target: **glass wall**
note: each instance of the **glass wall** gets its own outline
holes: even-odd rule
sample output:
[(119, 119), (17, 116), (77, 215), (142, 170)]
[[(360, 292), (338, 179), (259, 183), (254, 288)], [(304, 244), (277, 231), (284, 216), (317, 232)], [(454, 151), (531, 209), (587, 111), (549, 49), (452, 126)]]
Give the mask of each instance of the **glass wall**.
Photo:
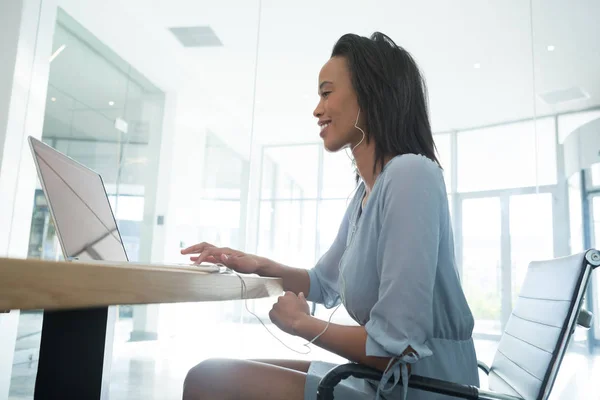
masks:
[[(149, 261), (150, 253), (143, 254), (145, 219), (153, 211), (157, 186), (158, 156), (160, 154), (165, 94), (131, 65), (117, 55), (71, 16), (59, 7), (54, 33), (42, 139), (46, 143), (101, 175), (116, 219), (124, 246), (130, 261)], [(13, 373), (17, 379), (13, 379), (11, 393), (32, 395), (41, 334), (42, 311), (21, 312)], [(38, 181), (33, 207), (28, 257), (60, 261), (63, 256), (45, 197)], [(117, 306), (119, 318), (117, 336), (123, 340), (129, 339), (132, 329), (132, 306)]]
[[(565, 142), (583, 126), (600, 118), (600, 90), (596, 16), (600, 11), (592, 1), (574, 5), (536, 0), (494, 3), (433, 1), (406, 3), (385, 1), (372, 8), (355, 2), (306, 2), (294, 5), (268, 0), (201, 3), (188, 0), (171, 1), (59, 0), (59, 19), (53, 31), (54, 43), (43, 140), (102, 174), (131, 260), (183, 262), (179, 249), (203, 241), (259, 254), (296, 267), (311, 268), (331, 245), (356, 185), (354, 168), (345, 150), (334, 154), (324, 151), (313, 112), (317, 102), (318, 73), (337, 39), (346, 32), (368, 35), (381, 30), (412, 53), (422, 70), (429, 87), (430, 114), (438, 154), (443, 167), (453, 224), (458, 270), (476, 321), (474, 333), (480, 358), (488, 362), (518, 296), (529, 262), (582, 251), (592, 238), (598, 247), (600, 161), (574, 170)], [(121, 307), (115, 333), (110, 398), (180, 398), (182, 381), (189, 367), (209, 357), (273, 358), (340, 359), (317, 349), (305, 356), (284, 347), (239, 302), (176, 304), (141, 308)], [(43, 195), (37, 193), (33, 215), (29, 256), (50, 259), (61, 258)], [(303, 342), (280, 332), (267, 320), (274, 298), (247, 302), (274, 335), (299, 352)], [(35, 371), (34, 362), (14, 367), (14, 392), (30, 397)], [(577, 330), (575, 348), (582, 349), (600, 333), (599, 323), (591, 334)], [(336, 322), (353, 323), (343, 308), (333, 317)], [(591, 299), (600, 312), (598, 275)], [(317, 306), (315, 315), (326, 320), (332, 312)], [(323, 15), (328, 22), (306, 28), (308, 22)], [(216, 336), (221, 340), (209, 346), (204, 344)]]

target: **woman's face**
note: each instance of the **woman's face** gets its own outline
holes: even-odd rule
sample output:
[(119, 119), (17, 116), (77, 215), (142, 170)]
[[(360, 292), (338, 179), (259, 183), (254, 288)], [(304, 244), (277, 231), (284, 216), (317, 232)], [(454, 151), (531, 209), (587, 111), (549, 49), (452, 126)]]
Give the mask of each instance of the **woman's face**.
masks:
[(319, 75), (319, 92), (320, 100), (313, 114), (318, 119), (318, 123), (321, 130), (320, 135), (327, 150), (333, 152), (340, 150), (347, 145), (354, 146), (361, 140), (362, 136), (359, 130), (354, 127), (359, 111), (357, 97), (351, 82), (351, 75), (344, 57), (332, 57), (322, 68)]

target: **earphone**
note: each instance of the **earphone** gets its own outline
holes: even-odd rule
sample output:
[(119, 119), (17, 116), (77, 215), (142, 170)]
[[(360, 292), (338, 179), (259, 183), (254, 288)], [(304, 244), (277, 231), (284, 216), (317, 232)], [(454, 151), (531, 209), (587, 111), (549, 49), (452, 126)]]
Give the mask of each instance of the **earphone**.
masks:
[(358, 144), (354, 146), (351, 150), (352, 154), (356, 148), (363, 142), (366, 136), (366, 135), (363, 129), (358, 126), (358, 122), (361, 110), (359, 108), (354, 126), (357, 129), (361, 131), (362, 135), (362, 137)]
[[(358, 126), (358, 122), (361, 110), (359, 108), (354, 126), (357, 129), (362, 132), (362, 137), (360, 141), (353, 147), (351, 149), (351, 153), (353, 154), (355, 149), (363, 142), (366, 136), (366, 135), (363, 129)], [(344, 146), (344, 150), (346, 154), (354, 165), (355, 161), (346, 151), (349, 146), (349, 145)]]
[(312, 350), (309, 346), (314, 343), (317, 339), (325, 333), (329, 327), (333, 316), (342, 303), (340, 303), (332, 313), (329, 318), (325, 327), (318, 335), (308, 342), (302, 345), (307, 348), (307, 351), (299, 351), (290, 347), (285, 343), (278, 337), (271, 332), (271, 331), (260, 318), (253, 312), (249, 310), (247, 299), (247, 289), (246, 284), (242, 277), (235, 271), (222, 264), (216, 264), (220, 267), (224, 267), (227, 273), (232, 273), (237, 276), (241, 283), (241, 297), (244, 302), (245, 308), (247, 312), (256, 318), (267, 331), (270, 334), (284, 346), (290, 350), (303, 355), (309, 354)]

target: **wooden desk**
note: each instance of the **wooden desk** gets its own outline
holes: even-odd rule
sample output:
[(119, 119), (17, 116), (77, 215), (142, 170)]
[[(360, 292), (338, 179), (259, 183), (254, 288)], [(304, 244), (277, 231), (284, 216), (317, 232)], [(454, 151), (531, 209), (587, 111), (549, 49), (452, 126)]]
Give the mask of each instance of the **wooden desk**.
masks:
[[(149, 265), (130, 264), (114, 265), (88, 264), (81, 262), (52, 262), (37, 260), (24, 260), (0, 258), (0, 310), (18, 309), (22, 310), (39, 309), (51, 310), (72, 309), (117, 305), (235, 300), (242, 298), (241, 282), (238, 277), (232, 274), (212, 274), (195, 271), (193, 267), (161, 267)], [(260, 298), (281, 295), (282, 287), (280, 279), (251, 276), (243, 276), (247, 291), (246, 298)]]
[[(116, 313), (113, 305), (237, 300), (242, 299), (242, 286), (238, 276), (227, 274), (213, 274), (196, 271), (192, 268), (130, 264), (114, 265), (88, 264), (81, 262), (52, 262), (36, 260), (0, 259), (0, 310), (18, 309), (22, 310), (45, 309), (34, 398), (38, 400), (53, 399), (107, 399), (110, 373), (114, 324)], [(251, 276), (242, 276), (246, 286), (245, 298), (260, 298), (280, 295), (283, 291), (280, 279)]]

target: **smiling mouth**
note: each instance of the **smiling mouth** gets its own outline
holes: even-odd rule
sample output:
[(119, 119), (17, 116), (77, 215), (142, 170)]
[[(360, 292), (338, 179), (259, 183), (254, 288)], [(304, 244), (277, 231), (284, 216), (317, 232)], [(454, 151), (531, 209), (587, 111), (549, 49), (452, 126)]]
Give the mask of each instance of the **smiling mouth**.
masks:
[(321, 135), (322, 136), (326, 129), (330, 126), (331, 122), (332, 121), (325, 121), (323, 122), (319, 122)]

